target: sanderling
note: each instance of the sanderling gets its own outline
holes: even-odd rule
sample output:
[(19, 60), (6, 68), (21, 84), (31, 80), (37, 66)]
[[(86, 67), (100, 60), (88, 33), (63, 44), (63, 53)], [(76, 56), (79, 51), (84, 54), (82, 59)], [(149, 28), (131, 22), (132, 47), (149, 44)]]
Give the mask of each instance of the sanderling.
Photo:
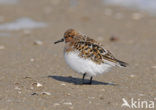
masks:
[[(95, 76), (99, 74), (102, 74), (106, 72), (111, 69), (111, 67), (117, 66), (122, 67), (126, 67), (127, 65), (128, 64), (115, 58), (111, 53), (111, 52), (103, 48), (102, 44), (99, 43), (93, 39), (90, 38), (86, 35), (80, 34), (82, 33), (77, 32), (73, 29), (69, 29), (64, 33), (64, 37), (62, 39), (55, 42), (54, 43), (56, 44), (60, 42), (64, 42), (65, 41), (64, 53), (64, 57), (67, 64), (76, 72), (83, 75), (82, 82), (84, 84), (92, 84), (92, 80), (93, 76)], [(85, 75), (90, 76), (90, 81), (86, 83), (84, 81)]]

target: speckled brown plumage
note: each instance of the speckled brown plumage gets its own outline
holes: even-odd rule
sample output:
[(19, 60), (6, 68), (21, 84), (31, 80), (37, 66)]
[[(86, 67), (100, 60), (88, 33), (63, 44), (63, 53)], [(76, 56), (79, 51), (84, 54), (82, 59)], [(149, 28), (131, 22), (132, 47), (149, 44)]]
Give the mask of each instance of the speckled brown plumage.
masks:
[(79, 56), (86, 59), (90, 59), (94, 62), (98, 64), (104, 63), (106, 59), (107, 60), (115, 63), (116, 62), (118, 61), (109, 51), (103, 48), (102, 44), (99, 43), (93, 39), (92, 39), (85, 35), (81, 34), (77, 32), (73, 29), (70, 29), (66, 31), (64, 35), (66, 44), (65, 51), (68, 52), (73, 51), (77, 51), (79, 52)]

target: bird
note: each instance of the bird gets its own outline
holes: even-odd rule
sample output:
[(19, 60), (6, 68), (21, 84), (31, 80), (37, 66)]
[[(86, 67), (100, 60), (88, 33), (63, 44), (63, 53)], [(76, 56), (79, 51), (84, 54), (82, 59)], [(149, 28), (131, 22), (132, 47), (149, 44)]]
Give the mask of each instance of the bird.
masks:
[[(62, 39), (58, 40), (55, 42), (53, 43), (56, 44), (61, 42), (65, 42), (64, 49), (64, 57), (65, 61), (69, 66), (69, 67), (77, 73), (82, 75), (82, 84), (92, 84), (92, 80), (94, 76), (102, 74), (109, 71), (111, 68), (116, 66), (121, 67), (127, 67), (128, 63), (121, 61), (115, 58), (109, 50), (105, 49), (104, 48), (102, 44), (93, 39), (86, 35), (76, 31), (75, 29), (69, 29), (67, 30), (66, 30)], [(86, 76), (89, 76), (90, 78), (89, 82), (86, 82), (84, 81)]]

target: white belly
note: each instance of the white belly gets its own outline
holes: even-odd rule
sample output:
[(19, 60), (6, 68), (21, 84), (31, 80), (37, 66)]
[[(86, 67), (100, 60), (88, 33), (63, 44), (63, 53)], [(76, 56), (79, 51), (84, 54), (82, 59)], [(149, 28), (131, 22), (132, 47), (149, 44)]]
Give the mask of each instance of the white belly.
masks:
[(68, 52), (70, 53), (65, 53), (64, 56), (66, 63), (76, 72), (80, 74), (88, 73), (86, 74), (89, 76), (94, 76), (99, 74), (103, 74), (103, 73), (108, 71), (108, 70), (113, 66), (107, 63), (100, 64), (100, 65), (95, 63), (89, 59), (80, 58), (78, 55), (78, 53), (74, 52)]

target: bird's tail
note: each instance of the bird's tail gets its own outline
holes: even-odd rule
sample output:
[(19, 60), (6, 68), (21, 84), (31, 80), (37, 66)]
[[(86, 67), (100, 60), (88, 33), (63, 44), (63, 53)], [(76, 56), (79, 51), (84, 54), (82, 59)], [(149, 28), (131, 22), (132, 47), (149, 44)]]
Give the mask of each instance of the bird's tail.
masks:
[(128, 65), (128, 63), (121, 61), (116, 59), (118, 63), (118, 66), (125, 67), (129, 66)]

